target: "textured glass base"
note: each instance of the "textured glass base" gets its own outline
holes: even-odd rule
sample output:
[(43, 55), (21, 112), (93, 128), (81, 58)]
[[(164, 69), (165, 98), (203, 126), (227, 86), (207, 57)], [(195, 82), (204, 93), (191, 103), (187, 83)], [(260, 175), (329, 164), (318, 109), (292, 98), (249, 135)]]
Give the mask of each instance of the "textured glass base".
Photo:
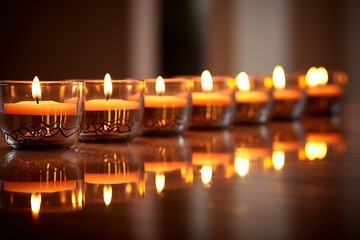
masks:
[(235, 108), (231, 106), (193, 106), (193, 112), (190, 127), (194, 129), (204, 129), (221, 128), (225, 128), (229, 126), (232, 122)]
[(80, 132), (82, 116), (78, 115), (41, 116), (9, 114), (1, 114), (0, 117), (2, 134), (6, 142), (11, 146), (16, 149), (42, 150), (55, 149), (63, 149), (71, 147), (75, 143), (77, 142)]
[(86, 111), (85, 114), (84, 123), (82, 129), (81, 128), (80, 140), (84, 142), (126, 142), (131, 141), (134, 137), (138, 135), (141, 125), (141, 114), (140, 110), (128, 110), (124, 110), (102, 111)]

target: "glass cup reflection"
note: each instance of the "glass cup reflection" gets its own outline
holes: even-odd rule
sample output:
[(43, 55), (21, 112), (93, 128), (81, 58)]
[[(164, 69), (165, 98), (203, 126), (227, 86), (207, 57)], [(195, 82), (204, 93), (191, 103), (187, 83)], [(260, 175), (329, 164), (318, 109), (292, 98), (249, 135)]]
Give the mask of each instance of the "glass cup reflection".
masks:
[(182, 136), (166, 138), (165, 142), (163, 138), (159, 139), (155, 139), (152, 141), (160, 141), (156, 148), (150, 147), (152, 148), (143, 147), (143, 153), (142, 157), (144, 160), (144, 165), (146, 176), (146, 185), (148, 190), (155, 190), (159, 194), (169, 190), (190, 187), (193, 183), (193, 170), (190, 158), (190, 153), (188, 148), (186, 145)]
[(4, 160), (0, 166), (1, 179), (3, 180), (3, 190), (1, 193), (2, 204), (5, 210), (18, 210), (31, 211), (34, 218), (38, 217), (40, 212), (58, 212), (81, 210), (84, 204), (83, 193), (83, 173), (79, 163), (78, 154), (72, 149), (48, 152), (40, 151), (20, 151), (12, 150), (6, 153)]
[(117, 203), (135, 201), (143, 198), (145, 190), (144, 183), (144, 178), (143, 163), (137, 159), (125, 145), (122, 149), (119, 145), (107, 144), (105, 149), (100, 150), (96, 148), (92, 148), (81, 145), (78, 149), (84, 168), (85, 194), (85, 200), (87, 204), (103, 204), (106, 206)]

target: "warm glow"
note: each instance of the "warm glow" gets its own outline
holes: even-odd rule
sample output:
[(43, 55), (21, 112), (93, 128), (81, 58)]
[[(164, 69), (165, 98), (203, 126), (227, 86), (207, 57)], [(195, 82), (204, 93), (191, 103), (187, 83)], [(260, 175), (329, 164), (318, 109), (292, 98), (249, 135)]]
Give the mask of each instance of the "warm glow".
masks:
[(282, 151), (274, 151), (272, 155), (272, 158), (274, 169), (279, 170), (281, 170), (283, 168), (285, 161), (285, 153)]
[(247, 74), (248, 73), (242, 72), (240, 72), (237, 77), (237, 85), (239, 90), (242, 91), (249, 91), (250, 89), (250, 83), (249, 78)]
[(112, 85), (111, 77), (109, 73), (107, 73), (104, 78), (104, 93), (106, 97), (106, 99), (109, 99), (111, 97), (112, 93), (113, 90)]
[(283, 67), (279, 65), (278, 65), (274, 68), (273, 73), (273, 79), (274, 87), (277, 89), (284, 89), (286, 84), (285, 79), (285, 73)]
[(328, 74), (327, 70), (323, 67), (315, 68), (317, 67), (311, 67), (308, 71), (306, 75), (306, 84), (311, 87), (313, 87), (321, 85), (325, 85), (328, 81)]
[(323, 159), (326, 157), (327, 151), (327, 146), (325, 142), (307, 142), (305, 146), (305, 154), (307, 159), (312, 160), (319, 159)]
[(103, 196), (104, 202), (106, 206), (110, 205), (110, 204), (112, 200), (112, 189), (111, 185), (105, 185), (103, 189)]
[(250, 162), (248, 158), (240, 157), (242, 156), (237, 156), (235, 159), (235, 169), (238, 175), (242, 177), (246, 176), (248, 174), (249, 170)]
[(205, 92), (211, 92), (213, 89), (213, 83), (211, 74), (208, 70), (204, 70), (202, 74), (201, 75), (201, 82), (202, 90)]
[(156, 84), (155, 89), (156, 87), (156, 93), (159, 95), (161, 95), (165, 93), (165, 83), (162, 77), (160, 76), (158, 76), (156, 80)]
[(158, 193), (162, 192), (163, 188), (164, 190), (165, 184), (165, 175), (162, 173), (156, 173), (155, 180), (156, 189)]
[(39, 193), (32, 193), (31, 196), (31, 207), (32, 213), (34, 217), (37, 217), (40, 211), (41, 201), (41, 194)]
[(129, 182), (127, 185), (126, 183), (125, 192), (125, 193), (130, 194), (132, 191), (132, 186)]
[(201, 179), (204, 185), (208, 185), (211, 181), (212, 177), (212, 166), (210, 165), (206, 165), (202, 166), (202, 167), (200, 171), (201, 173)]
[(41, 98), (41, 91), (39, 79), (37, 76), (35, 76), (32, 83), (32, 95), (33, 99), (38, 103)]

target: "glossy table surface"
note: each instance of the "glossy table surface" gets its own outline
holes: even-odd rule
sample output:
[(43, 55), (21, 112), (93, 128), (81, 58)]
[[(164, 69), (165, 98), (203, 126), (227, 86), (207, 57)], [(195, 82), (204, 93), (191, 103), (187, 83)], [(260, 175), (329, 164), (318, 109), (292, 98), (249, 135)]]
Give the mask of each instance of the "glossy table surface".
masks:
[[(36, 239), (234, 239), (340, 239), (359, 238), (360, 231), (360, 110), (356, 103), (347, 103), (338, 117), (305, 117), (295, 122), (279, 122), (271, 121), (263, 125), (236, 125), (227, 130), (211, 131), (188, 130), (180, 137), (138, 137), (128, 144), (99, 144), (77, 143), (73, 148), (66, 151), (34, 152), (12, 150), (2, 140), (0, 147), (0, 239), (13, 239), (17, 237)], [(35, 203), (31, 204), (31, 195), (41, 197), (40, 210), (36, 214)]]

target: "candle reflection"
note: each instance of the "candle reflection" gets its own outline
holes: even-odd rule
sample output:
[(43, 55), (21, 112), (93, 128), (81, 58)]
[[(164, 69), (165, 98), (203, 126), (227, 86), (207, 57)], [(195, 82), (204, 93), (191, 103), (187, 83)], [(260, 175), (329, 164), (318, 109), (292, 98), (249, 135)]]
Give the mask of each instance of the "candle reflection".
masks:
[(146, 176), (146, 183), (149, 190), (155, 190), (159, 194), (163, 193), (165, 190), (169, 190), (188, 187), (192, 185), (193, 181), (193, 171), (191, 163), (189, 160), (189, 154), (188, 149), (185, 145), (183, 137), (179, 136), (180, 137), (169, 137), (164, 141), (160, 138), (161, 144), (156, 148), (144, 148), (145, 155), (143, 157)]
[[(40, 212), (57, 212), (78, 210), (82, 208), (84, 203), (81, 198), (83, 183), (83, 176), (78, 159), (78, 156), (74, 150), (68, 148), (68, 150), (48, 152), (20, 151), (13, 150), (6, 153), (4, 162), (0, 164), (3, 182), (3, 190), (1, 194), (4, 209), (11, 210), (31, 210), (34, 220), (39, 217)], [(36, 160), (32, 158), (36, 155)]]
[(77, 149), (81, 156), (81, 160), (84, 165), (85, 195), (87, 203), (95, 204), (99, 203), (107, 206), (122, 202), (134, 201), (142, 198), (145, 192), (143, 163), (137, 159), (135, 155), (131, 154), (131, 150), (126, 146), (122, 146), (111, 144), (107, 144), (104, 150), (93, 149), (85, 145), (85, 146), (82, 145)]

